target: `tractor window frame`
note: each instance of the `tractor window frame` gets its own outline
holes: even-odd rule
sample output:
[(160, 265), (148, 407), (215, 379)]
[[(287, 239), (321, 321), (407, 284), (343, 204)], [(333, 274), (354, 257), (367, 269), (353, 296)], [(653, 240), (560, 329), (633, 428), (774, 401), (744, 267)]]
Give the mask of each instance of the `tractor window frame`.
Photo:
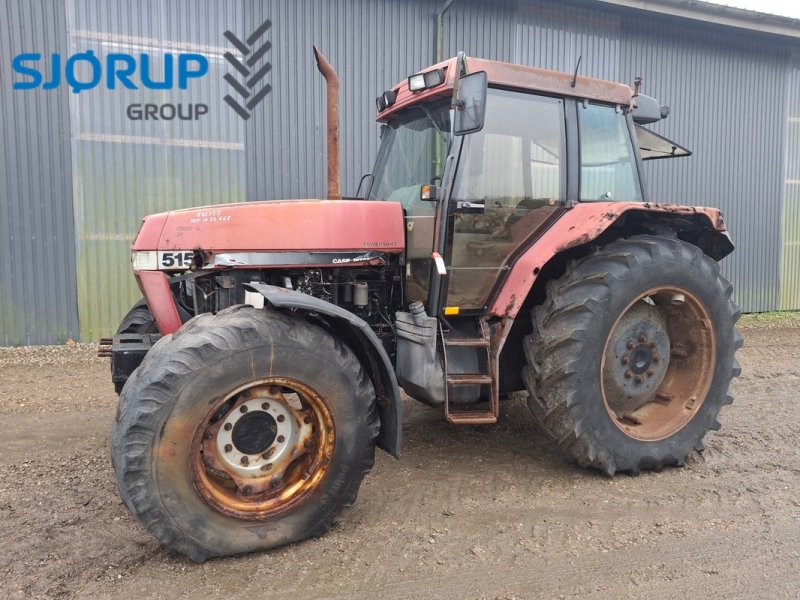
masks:
[[(577, 202), (648, 202), (648, 197), (645, 176), (634, 123), (629, 110), (622, 106), (583, 99), (576, 102), (575, 124), (577, 131), (577, 146), (575, 155), (578, 178), (577, 193)], [(627, 150), (628, 155), (625, 161), (616, 160), (608, 165), (622, 165), (628, 168), (632, 177), (633, 193), (631, 197), (617, 197), (613, 194), (608, 197), (596, 194), (590, 198), (585, 188), (586, 175), (584, 163), (586, 156), (586, 149), (584, 145), (588, 137), (584, 131), (584, 127), (582, 119), (583, 111), (591, 108), (600, 108), (612, 111), (624, 120), (624, 129), (617, 127), (618, 141), (623, 143)], [(623, 180), (627, 177), (623, 173)], [(609, 193), (616, 190), (608, 190)]]

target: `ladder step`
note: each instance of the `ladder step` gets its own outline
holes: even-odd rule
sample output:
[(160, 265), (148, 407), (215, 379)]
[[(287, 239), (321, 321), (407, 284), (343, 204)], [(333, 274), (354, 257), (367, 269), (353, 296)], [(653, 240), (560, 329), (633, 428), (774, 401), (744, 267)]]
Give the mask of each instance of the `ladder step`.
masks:
[(444, 345), (458, 347), (480, 347), (489, 348), (489, 343), (487, 340), (479, 338), (444, 338)]
[(476, 425), (489, 424), (493, 424), (497, 422), (497, 418), (493, 413), (484, 411), (460, 411), (452, 412), (452, 411), (447, 414), (447, 421), (453, 424), (463, 425), (467, 425), (471, 424)]
[(491, 376), (482, 374), (448, 374), (446, 380), (449, 385), (464, 385), (487, 384), (491, 384), (493, 380)]

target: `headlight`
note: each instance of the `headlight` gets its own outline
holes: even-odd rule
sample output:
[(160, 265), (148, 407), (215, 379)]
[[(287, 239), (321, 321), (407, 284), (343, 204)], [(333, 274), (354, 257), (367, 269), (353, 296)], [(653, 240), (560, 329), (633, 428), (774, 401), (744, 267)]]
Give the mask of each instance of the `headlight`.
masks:
[(147, 270), (158, 270), (157, 251), (133, 251), (131, 257), (132, 267), (134, 271)]

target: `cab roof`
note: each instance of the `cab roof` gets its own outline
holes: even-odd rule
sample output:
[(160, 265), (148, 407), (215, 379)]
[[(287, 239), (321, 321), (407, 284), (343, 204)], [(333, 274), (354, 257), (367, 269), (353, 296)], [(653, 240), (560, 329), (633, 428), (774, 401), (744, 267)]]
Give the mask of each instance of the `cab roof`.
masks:
[[(574, 97), (627, 106), (631, 104), (634, 93), (630, 85), (578, 75), (572, 87), (573, 74), (497, 61), (471, 57), (466, 57), (465, 61), (467, 73), (486, 71), (489, 85), (541, 92), (554, 95)], [(437, 86), (419, 91), (413, 92), (409, 90), (407, 79), (395, 85), (391, 90), (397, 95), (394, 103), (378, 113), (377, 121), (386, 121), (394, 114), (406, 107), (421, 101), (452, 94), (455, 65), (458, 58), (454, 57), (425, 69), (419, 73), (426, 73), (440, 68), (444, 70), (445, 81)]]

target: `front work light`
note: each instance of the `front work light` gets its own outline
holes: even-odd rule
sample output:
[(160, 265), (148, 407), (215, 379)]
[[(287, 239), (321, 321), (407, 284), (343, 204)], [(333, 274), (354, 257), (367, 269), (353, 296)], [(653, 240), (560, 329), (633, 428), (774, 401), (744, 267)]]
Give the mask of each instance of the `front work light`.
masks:
[(379, 113), (395, 103), (397, 98), (397, 94), (391, 90), (387, 90), (380, 96), (376, 97), (376, 103)]
[(158, 268), (157, 251), (133, 251), (131, 257), (132, 267), (134, 271), (157, 270)]
[(410, 91), (414, 92), (419, 91), (437, 86), (444, 82), (444, 70), (440, 68), (424, 73), (419, 73), (408, 77), (408, 86)]

